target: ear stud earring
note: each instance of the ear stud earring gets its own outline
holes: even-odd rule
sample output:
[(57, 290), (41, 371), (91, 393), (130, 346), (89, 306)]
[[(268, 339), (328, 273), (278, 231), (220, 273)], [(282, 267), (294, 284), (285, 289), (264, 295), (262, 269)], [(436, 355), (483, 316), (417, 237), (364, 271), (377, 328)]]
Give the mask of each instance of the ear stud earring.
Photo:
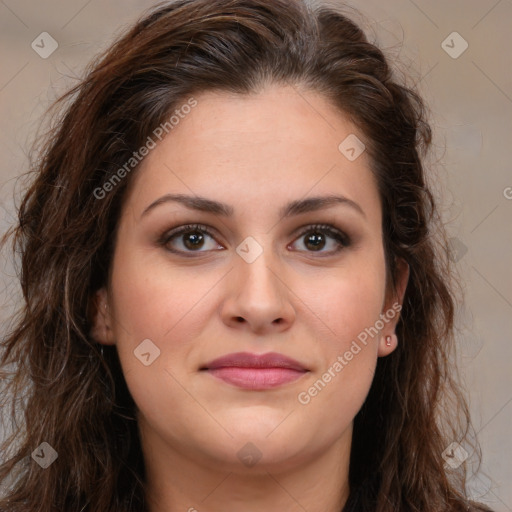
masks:
[(392, 338), (390, 335), (387, 335), (385, 338), (385, 342), (386, 346), (390, 347), (391, 346)]

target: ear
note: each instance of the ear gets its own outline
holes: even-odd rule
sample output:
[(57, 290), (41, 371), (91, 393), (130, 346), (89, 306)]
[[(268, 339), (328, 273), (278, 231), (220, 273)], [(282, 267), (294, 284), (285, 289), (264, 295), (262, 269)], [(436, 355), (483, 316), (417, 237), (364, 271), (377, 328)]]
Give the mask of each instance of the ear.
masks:
[(409, 265), (402, 258), (397, 258), (396, 263), (396, 279), (394, 291), (389, 285), (386, 295), (386, 298), (383, 310), (381, 313), (381, 317), (384, 324), (379, 341), (378, 352), (378, 357), (383, 357), (388, 355), (396, 349), (399, 341), (395, 333), (396, 326), (398, 322), (409, 277), (410, 272)]
[(99, 343), (107, 345), (115, 345), (115, 340), (112, 328), (112, 318), (108, 301), (108, 295), (105, 288), (101, 288), (90, 298), (90, 315), (92, 327), (91, 328), (90, 334), (93, 339)]

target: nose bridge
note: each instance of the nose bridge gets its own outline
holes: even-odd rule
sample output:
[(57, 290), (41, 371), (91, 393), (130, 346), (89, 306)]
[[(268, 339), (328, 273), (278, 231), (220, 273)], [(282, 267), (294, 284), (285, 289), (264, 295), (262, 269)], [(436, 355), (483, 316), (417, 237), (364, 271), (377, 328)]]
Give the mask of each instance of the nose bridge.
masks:
[(248, 237), (238, 246), (233, 277), (235, 281), (231, 289), (230, 296), (226, 298), (224, 310), (224, 320), (232, 324), (246, 323), (254, 330), (274, 329), (278, 326), (284, 327), (292, 321), (294, 316), (294, 311), (289, 299), (287, 288), (281, 280), (279, 259), (274, 255), (270, 242), (263, 245)]
[(249, 237), (245, 241), (241, 243), (237, 249), (239, 257), (237, 264), (238, 269), (236, 273), (240, 276), (239, 291), (239, 296), (244, 296), (254, 301), (254, 306), (261, 302), (270, 306), (271, 301), (280, 301), (282, 292), (281, 288), (282, 284), (277, 276), (277, 259), (272, 252), (272, 247), (269, 241), (264, 246)]

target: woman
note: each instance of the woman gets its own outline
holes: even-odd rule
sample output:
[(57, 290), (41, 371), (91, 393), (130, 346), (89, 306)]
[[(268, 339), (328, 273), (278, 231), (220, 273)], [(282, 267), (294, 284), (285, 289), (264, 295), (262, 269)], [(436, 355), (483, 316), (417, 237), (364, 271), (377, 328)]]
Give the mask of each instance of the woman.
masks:
[(1, 511), (214, 511), (227, 509), (309, 511), (444, 511), (485, 510), (464, 498), (464, 460), (469, 424), (467, 407), (452, 374), (451, 356), (454, 301), (445, 244), (421, 161), (432, 140), (421, 97), (396, 81), (385, 58), (354, 23), (333, 9), (284, 0), (181, 0), (163, 4), (143, 18), (94, 64), (83, 81), (65, 96), (67, 105), (38, 162), (36, 176), (21, 205), (13, 245), (21, 254), (21, 283), (26, 304), (13, 331), (5, 338), (2, 364), (19, 363), (8, 386), (16, 398), (29, 386), (22, 426), (4, 446), (11, 451), (0, 469), (0, 480), (10, 482)]

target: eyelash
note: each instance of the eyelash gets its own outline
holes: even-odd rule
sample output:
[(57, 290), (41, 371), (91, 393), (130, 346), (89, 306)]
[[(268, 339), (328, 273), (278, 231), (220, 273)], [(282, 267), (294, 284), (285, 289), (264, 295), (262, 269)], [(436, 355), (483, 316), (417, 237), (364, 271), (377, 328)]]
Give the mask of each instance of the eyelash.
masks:
[[(215, 240), (215, 235), (209, 227), (201, 224), (187, 224), (167, 232), (159, 239), (159, 244), (165, 247), (170, 252), (182, 255), (187, 255), (184, 257), (196, 257), (194, 253), (200, 254), (209, 251), (185, 251), (168, 248), (168, 245), (173, 239), (190, 232), (197, 232), (207, 235)], [(349, 237), (343, 232), (333, 226), (326, 224), (313, 224), (305, 227), (297, 236), (294, 241), (299, 239), (309, 233), (320, 233), (328, 236), (335, 240), (338, 246), (334, 251), (319, 251), (318, 254), (331, 255), (335, 254), (349, 246), (351, 242)], [(299, 251), (300, 252), (308, 252), (313, 254), (318, 251)]]

